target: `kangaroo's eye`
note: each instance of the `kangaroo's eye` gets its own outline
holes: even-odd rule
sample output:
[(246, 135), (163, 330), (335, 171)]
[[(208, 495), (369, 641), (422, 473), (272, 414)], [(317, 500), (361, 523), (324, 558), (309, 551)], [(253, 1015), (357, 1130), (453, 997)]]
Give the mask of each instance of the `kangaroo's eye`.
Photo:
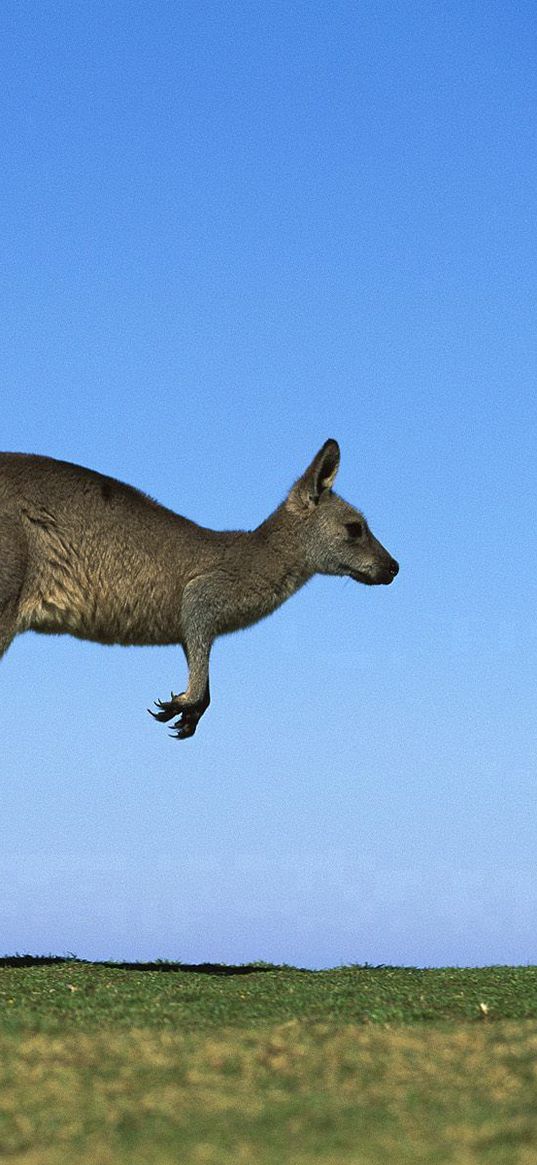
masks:
[(350, 538), (354, 539), (358, 539), (362, 537), (363, 531), (363, 524), (360, 522), (352, 522), (346, 524), (346, 529), (348, 533)]

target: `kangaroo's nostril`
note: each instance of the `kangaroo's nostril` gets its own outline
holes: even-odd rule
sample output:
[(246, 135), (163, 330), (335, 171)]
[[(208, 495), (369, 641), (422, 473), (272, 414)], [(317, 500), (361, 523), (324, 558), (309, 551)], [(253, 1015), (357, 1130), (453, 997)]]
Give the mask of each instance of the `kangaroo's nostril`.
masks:
[(397, 575), (399, 571), (399, 565), (396, 560), (392, 559), (390, 563), (389, 570), (393, 577)]

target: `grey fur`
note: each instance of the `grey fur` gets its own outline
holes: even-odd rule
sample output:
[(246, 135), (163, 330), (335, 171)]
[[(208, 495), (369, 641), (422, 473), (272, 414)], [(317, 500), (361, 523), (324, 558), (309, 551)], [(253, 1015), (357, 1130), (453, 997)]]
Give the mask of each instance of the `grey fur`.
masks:
[(191, 736), (209, 703), (209, 653), (215, 637), (252, 624), (268, 615), (316, 573), (346, 575), (366, 584), (391, 583), (399, 565), (372, 535), (362, 514), (331, 491), (339, 464), (339, 446), (329, 439), (279, 507), (256, 530), (217, 532), (200, 526), (162, 506), (134, 488), (90, 470), (38, 455), (0, 453), (0, 656), (17, 633), (29, 630), (55, 634), (63, 633), (103, 643), (136, 644), (181, 644), (190, 670), (186, 692), (157, 703), (156, 719), (165, 722), (178, 715), (173, 728), (178, 738)]

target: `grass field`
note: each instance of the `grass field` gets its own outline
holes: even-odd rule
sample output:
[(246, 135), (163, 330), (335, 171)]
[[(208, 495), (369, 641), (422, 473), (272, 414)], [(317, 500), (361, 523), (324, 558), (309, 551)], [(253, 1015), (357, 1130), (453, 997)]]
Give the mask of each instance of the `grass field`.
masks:
[(208, 966), (87, 964), (74, 960), (0, 959), (0, 1159), (15, 1165), (177, 1165), (329, 1165), (428, 1165), (488, 1163), (530, 1165), (537, 1163), (537, 967), (423, 970), (367, 966), (315, 972), (263, 965), (233, 968)]

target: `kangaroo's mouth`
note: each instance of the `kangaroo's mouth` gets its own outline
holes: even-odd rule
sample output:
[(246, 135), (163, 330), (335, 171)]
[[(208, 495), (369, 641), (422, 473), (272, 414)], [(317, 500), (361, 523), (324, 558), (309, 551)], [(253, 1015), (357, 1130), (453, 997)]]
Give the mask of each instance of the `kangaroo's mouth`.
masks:
[(346, 571), (347, 575), (355, 581), (369, 586), (380, 585), (391, 585), (399, 570), (399, 565), (395, 560), (391, 560), (387, 566), (373, 573), (349, 570)]
[(365, 585), (375, 585), (380, 580), (373, 578), (368, 574), (360, 572), (352, 571), (347, 571), (347, 576), (351, 578), (352, 580)]

